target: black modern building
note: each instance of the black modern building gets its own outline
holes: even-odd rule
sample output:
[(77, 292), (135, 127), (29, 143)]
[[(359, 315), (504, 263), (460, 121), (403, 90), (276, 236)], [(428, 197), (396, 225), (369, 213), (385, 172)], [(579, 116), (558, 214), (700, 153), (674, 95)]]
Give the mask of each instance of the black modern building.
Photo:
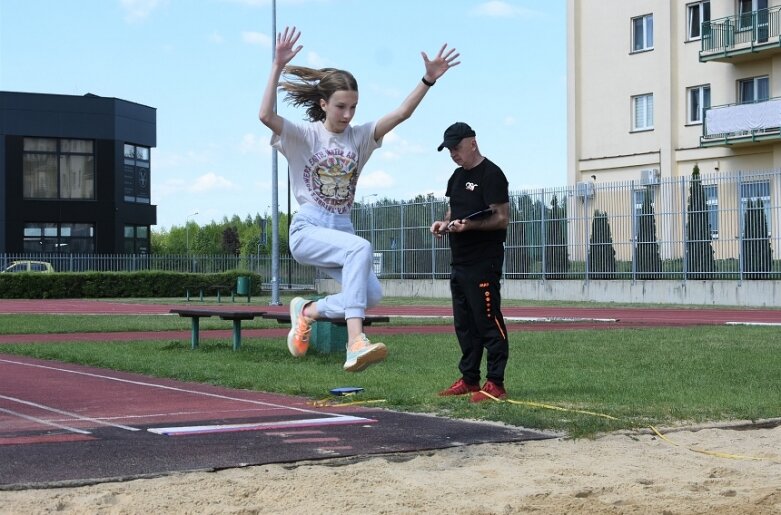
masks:
[(0, 253), (132, 254), (149, 252), (151, 226), (156, 224), (156, 206), (151, 204), (151, 148), (156, 147), (156, 109), (124, 100), (87, 94), (83, 96), (0, 91)]

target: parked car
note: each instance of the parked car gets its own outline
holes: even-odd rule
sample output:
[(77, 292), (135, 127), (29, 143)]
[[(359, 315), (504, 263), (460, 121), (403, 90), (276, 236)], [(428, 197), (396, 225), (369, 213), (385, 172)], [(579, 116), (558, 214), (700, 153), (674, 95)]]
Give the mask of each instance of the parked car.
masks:
[(54, 269), (50, 262), (28, 260), (23, 260), (19, 261), (12, 261), (10, 265), (2, 271), (2, 273), (23, 272), (37, 272), (50, 273), (54, 272)]

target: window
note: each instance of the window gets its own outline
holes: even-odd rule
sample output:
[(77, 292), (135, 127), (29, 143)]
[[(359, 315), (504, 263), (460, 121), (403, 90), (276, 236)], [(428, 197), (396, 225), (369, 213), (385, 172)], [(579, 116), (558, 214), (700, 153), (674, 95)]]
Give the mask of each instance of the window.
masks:
[(639, 52), (653, 49), (653, 15), (647, 15), (638, 17), (632, 19), (632, 52)]
[(128, 254), (149, 254), (149, 230), (147, 226), (140, 226), (126, 225), (124, 228), (124, 251)]
[(649, 130), (653, 129), (654, 120), (653, 117), (653, 94), (646, 94), (632, 97), (632, 131), (638, 131)]
[(708, 220), (710, 228), (711, 236), (714, 239), (718, 239), (719, 233), (719, 228), (718, 211), (719, 207), (718, 198), (718, 185), (704, 185), (703, 187), (707, 211), (708, 213)]
[(57, 178), (58, 174), (57, 167), (57, 140), (38, 138), (24, 138), (23, 147), (23, 198), (58, 198)]
[(744, 222), (745, 216), (749, 201), (755, 202), (759, 200), (762, 204), (768, 231), (768, 236), (770, 236), (771, 229), (770, 225), (771, 221), (770, 188), (770, 180), (763, 180), (761, 181), (748, 182), (740, 184), (741, 204), (740, 208), (741, 226)]
[(95, 172), (93, 142), (88, 140), (39, 138), (24, 138), (23, 147), (23, 198), (28, 199), (95, 199)]
[(687, 40), (696, 40), (701, 38), (702, 34), (702, 24), (710, 21), (710, 1), (706, 0), (687, 5), (688, 20), (687, 29)]
[(738, 103), (749, 103), (765, 101), (769, 100), (769, 80), (767, 76), (762, 77), (740, 80), (738, 83)]
[(710, 107), (710, 85), (691, 87), (687, 91), (688, 107), (686, 124), (699, 124), (703, 123), (705, 109)]
[(95, 247), (94, 226), (90, 224), (72, 223), (26, 223), (24, 227), (24, 234), (23, 247), (25, 252), (34, 253), (70, 253), (74, 254), (89, 253), (94, 253)]
[(767, 14), (768, 4), (767, 0), (738, 0), (738, 30), (752, 30), (754, 25), (755, 14), (760, 14), (756, 11), (763, 11), (760, 16), (759, 16), (766, 26), (767, 22)]
[(151, 202), (150, 195), (151, 191), (150, 184), (150, 149), (147, 147), (138, 146), (130, 144), (124, 144), (124, 163), (123, 178), (124, 198), (125, 202), (148, 204)]

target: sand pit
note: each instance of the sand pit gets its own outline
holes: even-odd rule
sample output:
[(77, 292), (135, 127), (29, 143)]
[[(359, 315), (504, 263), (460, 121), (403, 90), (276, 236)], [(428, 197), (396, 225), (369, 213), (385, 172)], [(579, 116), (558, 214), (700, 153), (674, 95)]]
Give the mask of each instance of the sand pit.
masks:
[[(432, 452), (241, 468), (212, 472), (198, 472), (88, 486), (0, 492), (0, 514), (71, 513), (199, 513), (275, 513), (336, 514), (354, 513), (499, 514), (525, 513), (546, 514), (781, 514), (781, 427), (745, 430), (707, 428), (667, 432), (671, 443), (651, 434), (612, 434), (589, 440), (560, 439), (513, 444), (476, 445)], [(736, 459), (694, 452), (691, 448), (762, 459)]]

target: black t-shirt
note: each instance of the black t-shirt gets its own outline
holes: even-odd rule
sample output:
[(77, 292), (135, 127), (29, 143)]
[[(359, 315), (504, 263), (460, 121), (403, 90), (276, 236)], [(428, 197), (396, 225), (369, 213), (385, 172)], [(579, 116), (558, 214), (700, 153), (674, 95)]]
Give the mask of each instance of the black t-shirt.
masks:
[[(453, 173), (448, 182), (446, 193), (450, 204), (451, 220), (461, 219), (473, 213), (489, 208), (491, 204), (503, 204), (509, 202), (508, 180), (500, 168), (485, 157), (480, 164), (469, 170), (459, 167)], [(506, 229), (490, 231), (466, 231), (462, 233), (450, 233), (449, 238), (453, 264), (468, 264), (484, 258), (502, 256), (504, 252), (504, 242), (506, 238)]]

